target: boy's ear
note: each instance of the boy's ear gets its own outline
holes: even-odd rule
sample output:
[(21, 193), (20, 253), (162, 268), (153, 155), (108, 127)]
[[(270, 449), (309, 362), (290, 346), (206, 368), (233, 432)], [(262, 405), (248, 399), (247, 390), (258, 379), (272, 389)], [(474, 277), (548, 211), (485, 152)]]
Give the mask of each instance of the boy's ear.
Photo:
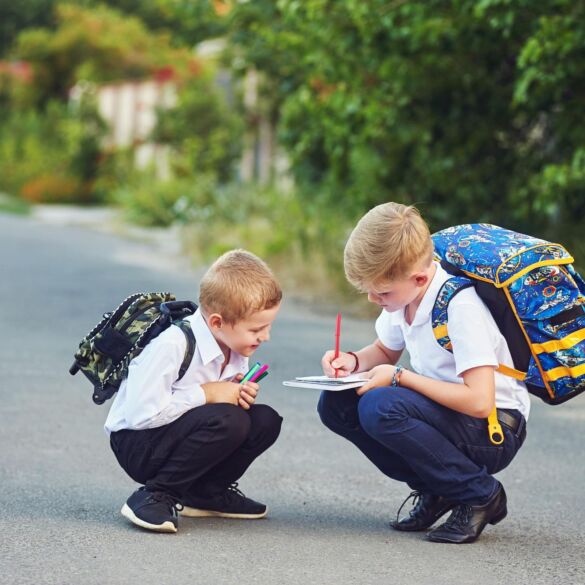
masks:
[(211, 329), (221, 329), (222, 325), (224, 324), (223, 319), (221, 315), (217, 313), (214, 313), (209, 316), (207, 321), (208, 325)]
[(426, 273), (422, 272), (419, 272), (412, 275), (414, 282), (417, 287), (422, 287), (426, 285), (429, 279), (429, 277)]

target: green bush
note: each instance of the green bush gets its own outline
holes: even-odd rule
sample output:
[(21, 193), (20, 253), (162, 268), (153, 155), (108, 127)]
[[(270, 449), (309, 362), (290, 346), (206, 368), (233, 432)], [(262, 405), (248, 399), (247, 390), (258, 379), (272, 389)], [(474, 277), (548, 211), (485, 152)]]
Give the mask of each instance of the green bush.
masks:
[(173, 152), (172, 163), (173, 171), (177, 176), (206, 175), (213, 175), (219, 183), (228, 183), (234, 179), (235, 167), (241, 153), (243, 125), (242, 118), (228, 102), (225, 94), (213, 79), (210, 72), (202, 71), (179, 87), (178, 104), (169, 110), (159, 110), (157, 116), (157, 125), (154, 130), (151, 139), (156, 142), (170, 146)]
[(73, 177), (52, 174), (38, 176), (24, 184), (20, 192), (22, 199), (30, 203), (76, 203), (84, 199), (85, 195), (85, 188), (81, 182)]
[[(92, 105), (83, 104), (75, 111), (62, 104), (51, 102), (44, 113), (32, 110), (12, 111), (3, 121), (3, 130), (0, 136), (0, 190), (15, 195), (22, 195), (35, 202), (60, 202), (95, 203), (102, 200), (94, 190), (94, 183), (98, 177), (100, 160), (99, 142), (103, 127)], [(64, 197), (60, 197), (61, 188), (56, 184), (61, 181)]]
[(198, 178), (171, 179), (166, 181), (158, 180), (150, 173), (135, 173), (127, 183), (114, 189), (110, 198), (112, 202), (121, 206), (128, 220), (140, 225), (155, 227), (165, 227), (177, 222), (185, 222), (194, 217), (198, 217), (211, 199), (215, 183), (213, 179), (205, 175)]
[(284, 286), (314, 301), (322, 302), (326, 299), (354, 299), (358, 297), (345, 280), (343, 269), (343, 249), (352, 224), (331, 209), (327, 196), (312, 194), (312, 199), (295, 191), (255, 185), (231, 185), (215, 189), (212, 199), (194, 210), (184, 230), (185, 244), (196, 263), (208, 263), (227, 250), (242, 247), (255, 253), (270, 263)]
[(27, 215), (30, 211), (30, 206), (26, 202), (19, 198), (4, 193), (0, 193), (0, 212), (17, 214), (18, 215)]

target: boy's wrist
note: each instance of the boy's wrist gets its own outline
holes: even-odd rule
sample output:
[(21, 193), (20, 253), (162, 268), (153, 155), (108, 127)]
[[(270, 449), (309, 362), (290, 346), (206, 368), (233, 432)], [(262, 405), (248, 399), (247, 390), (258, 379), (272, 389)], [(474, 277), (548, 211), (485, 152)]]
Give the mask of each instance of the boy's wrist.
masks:
[(391, 381), (391, 386), (396, 387), (400, 386), (401, 385), (401, 381), (404, 371), (405, 373), (405, 369), (403, 366), (397, 365), (394, 370)]
[(353, 369), (352, 369), (350, 373), (353, 374), (359, 371), (360, 364), (359, 359), (356, 353), (351, 351), (348, 351), (347, 353), (355, 358), (355, 365)]

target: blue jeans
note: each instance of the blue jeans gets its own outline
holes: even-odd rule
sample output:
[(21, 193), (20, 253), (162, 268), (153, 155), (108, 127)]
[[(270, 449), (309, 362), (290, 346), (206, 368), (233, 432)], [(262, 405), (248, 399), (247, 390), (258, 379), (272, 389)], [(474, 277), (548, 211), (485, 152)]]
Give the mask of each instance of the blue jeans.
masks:
[[(493, 495), (499, 483), (491, 475), (507, 467), (521, 446), (525, 435), (518, 438), (510, 428), (503, 426), (504, 442), (500, 445), (493, 445), (489, 439), (486, 420), (464, 415), (441, 405), (414, 391), (404, 388), (383, 387), (370, 390), (360, 398), (354, 390), (336, 392), (324, 390), (319, 400), (318, 411), (322, 421), (327, 427), (356, 445), (377, 468), (388, 477), (408, 484), (412, 490), (444, 497), (452, 501), (474, 505), (485, 502)], [(517, 417), (521, 417), (520, 412), (509, 410)]]

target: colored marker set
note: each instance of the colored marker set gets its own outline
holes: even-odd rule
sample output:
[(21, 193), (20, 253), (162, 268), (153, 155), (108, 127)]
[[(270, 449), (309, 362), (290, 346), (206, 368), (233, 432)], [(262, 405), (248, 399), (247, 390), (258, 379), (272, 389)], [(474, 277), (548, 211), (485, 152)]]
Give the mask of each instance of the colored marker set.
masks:
[(261, 362), (256, 362), (245, 375), (241, 382), (251, 381), (252, 382), (259, 383), (262, 379), (268, 375), (268, 364), (261, 365)]

